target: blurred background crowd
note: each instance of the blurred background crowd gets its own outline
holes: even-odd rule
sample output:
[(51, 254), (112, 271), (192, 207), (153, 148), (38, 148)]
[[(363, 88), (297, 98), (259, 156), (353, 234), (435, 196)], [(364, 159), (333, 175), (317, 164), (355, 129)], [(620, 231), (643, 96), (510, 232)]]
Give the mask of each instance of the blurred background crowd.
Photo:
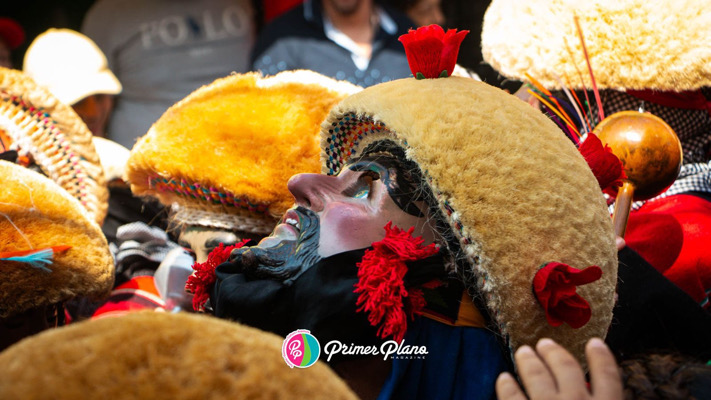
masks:
[[(462, 45), (459, 57), (459, 70), (512, 92), (520, 86), (519, 82), (506, 80), (483, 61), (480, 46), (481, 22), (489, 2), (456, 0), (377, 0), (320, 2), (291, 0), (154, 1), (150, 2), (109, 0), (97, 1), (82, 0), (69, 2), (43, 1), (8, 4), (3, 9), (2, 33), (8, 58), (6, 64), (22, 70), (45, 86), (64, 85), (64, 89), (56, 87), (52, 92), (66, 90), (60, 100), (75, 107), (96, 135), (105, 136), (129, 148), (167, 108), (197, 88), (229, 73), (261, 70), (265, 75), (298, 68), (309, 69), (365, 87), (385, 81), (410, 75), (398, 37), (409, 29), (434, 23), (470, 30)], [(329, 41), (324, 49), (325, 59), (307, 54), (295, 58), (294, 43), (306, 43), (310, 40)], [(84, 43), (65, 32), (47, 36), (49, 28), (70, 30), (84, 34), (92, 43)], [(106, 75), (91, 82), (81, 78), (93, 73)], [(319, 16), (328, 14), (338, 30), (329, 23), (323, 24)], [(107, 59), (106, 67), (95, 49), (94, 43)], [(111, 72), (118, 80), (109, 83)], [(336, 32), (346, 33), (340, 38)], [(371, 25), (379, 28), (372, 32)]]

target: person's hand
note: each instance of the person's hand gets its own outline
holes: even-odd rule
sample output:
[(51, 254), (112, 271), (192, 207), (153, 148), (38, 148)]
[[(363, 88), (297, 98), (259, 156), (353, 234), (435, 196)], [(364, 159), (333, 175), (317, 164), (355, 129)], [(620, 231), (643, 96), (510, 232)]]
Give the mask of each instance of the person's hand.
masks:
[(616, 242), (617, 250), (619, 251), (623, 249), (626, 245), (624, 238), (617, 236), (616, 238)]
[[(537, 343), (535, 352), (530, 346), (522, 346), (515, 353), (515, 360), (521, 380), (530, 400), (573, 399), (601, 399), (610, 400), (623, 399), (623, 391), (620, 374), (614, 357), (603, 341), (597, 338), (593, 338), (587, 343), (585, 351), (590, 370), (591, 384), (589, 390), (586, 384), (584, 371), (572, 355), (561, 346), (550, 339), (542, 339)], [(496, 392), (499, 400), (526, 400), (527, 398), (512, 375), (508, 373), (502, 373), (498, 378), (496, 384)]]

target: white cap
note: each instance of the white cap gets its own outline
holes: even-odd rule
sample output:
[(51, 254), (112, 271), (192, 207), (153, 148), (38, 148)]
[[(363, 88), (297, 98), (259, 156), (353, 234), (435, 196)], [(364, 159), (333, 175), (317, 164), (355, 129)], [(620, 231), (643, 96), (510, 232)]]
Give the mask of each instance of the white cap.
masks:
[(73, 105), (84, 98), (94, 94), (119, 94), (123, 88), (113, 73), (109, 70), (106, 57), (93, 41), (81, 33), (67, 29), (56, 29), (52, 28), (37, 37), (27, 49), (24, 60), (23, 71), (41, 85), (45, 87), (62, 102), (69, 105)]
[(130, 153), (129, 149), (111, 140), (96, 136), (92, 136), (93, 143), (100, 160), (107, 183), (118, 179), (123, 179), (124, 172)]

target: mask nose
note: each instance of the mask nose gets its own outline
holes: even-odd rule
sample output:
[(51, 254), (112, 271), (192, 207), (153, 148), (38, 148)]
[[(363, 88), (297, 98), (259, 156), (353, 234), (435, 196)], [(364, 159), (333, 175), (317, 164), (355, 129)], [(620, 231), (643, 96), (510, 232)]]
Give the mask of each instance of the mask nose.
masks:
[(304, 207), (314, 212), (319, 212), (323, 210), (325, 205), (325, 198), (330, 191), (335, 190), (334, 185), (336, 178), (332, 176), (317, 174), (298, 174), (291, 177), (287, 184), (288, 189), (294, 197), (297, 205)]

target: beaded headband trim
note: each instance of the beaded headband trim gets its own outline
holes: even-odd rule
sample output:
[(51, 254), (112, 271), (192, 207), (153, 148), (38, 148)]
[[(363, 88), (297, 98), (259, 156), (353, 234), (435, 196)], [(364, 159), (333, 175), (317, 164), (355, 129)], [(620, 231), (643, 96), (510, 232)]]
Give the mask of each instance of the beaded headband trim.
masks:
[(91, 190), (96, 184), (82, 158), (74, 149), (72, 143), (57, 125), (50, 114), (41, 108), (34, 107), (18, 97), (4, 91), (0, 91), (0, 129), (4, 130), (11, 139), (10, 149), (17, 150), (20, 155), (31, 155), (46, 174), (80, 202), (94, 218), (102, 213), (98, 208), (99, 200)]
[(367, 136), (371, 136), (375, 134), (386, 134), (390, 132), (382, 122), (375, 122), (370, 118), (359, 118), (353, 113), (348, 113), (339, 118), (338, 121), (331, 123), (332, 127), (328, 130), (329, 136), (325, 138), (322, 146), (324, 154), (324, 158), (327, 175), (337, 174), (348, 159), (356, 154), (357, 149), (361, 143)]
[(244, 197), (239, 197), (228, 191), (223, 191), (214, 187), (204, 187), (199, 183), (184, 179), (180, 179), (172, 178), (168, 179), (155, 175), (149, 178), (149, 187), (161, 192), (170, 192), (178, 196), (188, 199), (201, 200), (213, 205), (238, 208), (257, 214), (264, 215), (268, 215), (268, 205), (261, 203), (253, 203)]

